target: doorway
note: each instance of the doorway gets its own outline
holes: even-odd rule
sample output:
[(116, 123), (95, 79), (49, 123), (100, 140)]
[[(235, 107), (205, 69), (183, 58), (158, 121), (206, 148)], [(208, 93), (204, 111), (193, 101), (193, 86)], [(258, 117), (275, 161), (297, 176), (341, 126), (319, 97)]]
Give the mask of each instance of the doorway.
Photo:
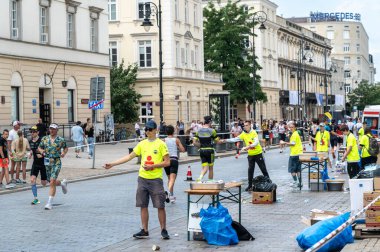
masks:
[(50, 91), (50, 89), (45, 88), (47, 89), (40, 88), (39, 91), (39, 99), (40, 113), (40, 117), (45, 125), (48, 127), (50, 125), (51, 121), (51, 111), (50, 96), (48, 95)]

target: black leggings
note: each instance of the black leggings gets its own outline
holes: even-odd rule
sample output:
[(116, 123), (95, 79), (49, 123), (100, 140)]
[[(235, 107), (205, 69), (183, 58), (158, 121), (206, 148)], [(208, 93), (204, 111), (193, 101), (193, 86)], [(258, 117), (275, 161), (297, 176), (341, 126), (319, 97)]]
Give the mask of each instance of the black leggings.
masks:
[(253, 178), (255, 166), (255, 163), (257, 163), (261, 171), (264, 176), (269, 177), (269, 175), (267, 171), (264, 159), (262, 155), (263, 154), (257, 154), (259, 155), (248, 156), (248, 162), (249, 166), (248, 173), (248, 186), (251, 187), (252, 187)]
[(349, 176), (350, 180), (351, 179), (356, 176), (359, 172), (360, 171), (360, 167), (358, 162), (354, 162), (350, 163), (351, 162), (347, 163), (347, 169)]

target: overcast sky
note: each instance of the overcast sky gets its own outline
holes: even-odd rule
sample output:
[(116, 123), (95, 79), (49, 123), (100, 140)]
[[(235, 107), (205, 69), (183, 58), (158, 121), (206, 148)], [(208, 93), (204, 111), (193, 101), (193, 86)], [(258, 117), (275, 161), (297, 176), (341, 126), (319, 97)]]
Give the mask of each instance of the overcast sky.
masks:
[(376, 83), (380, 81), (380, 31), (379, 27), (380, 23), (380, 0), (270, 0), (278, 5), (277, 14), (285, 18), (290, 17), (310, 16), (310, 11), (317, 12), (317, 11), (324, 12), (349, 12), (361, 14), (361, 21), (369, 37), (369, 53), (373, 55), (375, 66), (378, 72), (375, 76)]

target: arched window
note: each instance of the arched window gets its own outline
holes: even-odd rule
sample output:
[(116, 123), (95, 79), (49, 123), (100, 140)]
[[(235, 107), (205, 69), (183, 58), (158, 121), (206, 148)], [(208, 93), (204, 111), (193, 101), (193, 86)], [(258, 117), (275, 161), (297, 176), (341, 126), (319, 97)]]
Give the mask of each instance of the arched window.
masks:
[(23, 85), (23, 81), (20, 73), (15, 71), (12, 75), (11, 80), (11, 120), (13, 121), (17, 120), (21, 120), (21, 111), (20, 104), (22, 104), (21, 99), (22, 99), (20, 95), (22, 91), (21, 90), (21, 89)]

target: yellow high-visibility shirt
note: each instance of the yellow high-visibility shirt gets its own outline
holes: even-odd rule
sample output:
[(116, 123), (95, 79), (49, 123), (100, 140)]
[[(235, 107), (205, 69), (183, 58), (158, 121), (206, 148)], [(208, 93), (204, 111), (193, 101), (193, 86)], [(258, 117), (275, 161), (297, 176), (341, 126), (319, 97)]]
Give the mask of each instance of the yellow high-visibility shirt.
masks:
[(303, 149), (301, 139), (299, 135), (297, 130), (295, 130), (292, 134), (290, 138), (290, 143), (295, 143), (295, 145), (291, 146), (290, 147), (290, 156), (300, 156), (298, 155), (303, 154)]
[[(243, 132), (239, 135), (239, 138), (244, 141), (245, 145), (248, 146), (252, 144), (253, 144), (255, 138), (258, 138), (258, 135), (256, 131), (255, 130), (251, 130), (249, 133)], [(259, 141), (259, 143), (255, 147), (248, 149), (248, 155), (250, 156), (257, 155), (262, 153), (262, 148)]]
[(316, 147), (317, 152), (328, 152), (329, 145), (330, 139), (330, 134), (329, 132), (325, 130), (322, 134), (319, 130), (317, 133), (315, 139), (316, 139), (317, 149)]
[(347, 157), (347, 162), (359, 162), (360, 160), (360, 158), (358, 150), (357, 142), (355, 136), (351, 133), (349, 133), (346, 140), (346, 146), (347, 148), (351, 146), (352, 148), (350, 152)]
[(359, 141), (361, 146), (363, 146), (361, 154), (362, 159), (363, 158), (369, 157), (371, 156), (368, 151), (369, 147), (369, 138), (373, 137), (370, 135), (365, 135), (361, 137), (360, 141)]

